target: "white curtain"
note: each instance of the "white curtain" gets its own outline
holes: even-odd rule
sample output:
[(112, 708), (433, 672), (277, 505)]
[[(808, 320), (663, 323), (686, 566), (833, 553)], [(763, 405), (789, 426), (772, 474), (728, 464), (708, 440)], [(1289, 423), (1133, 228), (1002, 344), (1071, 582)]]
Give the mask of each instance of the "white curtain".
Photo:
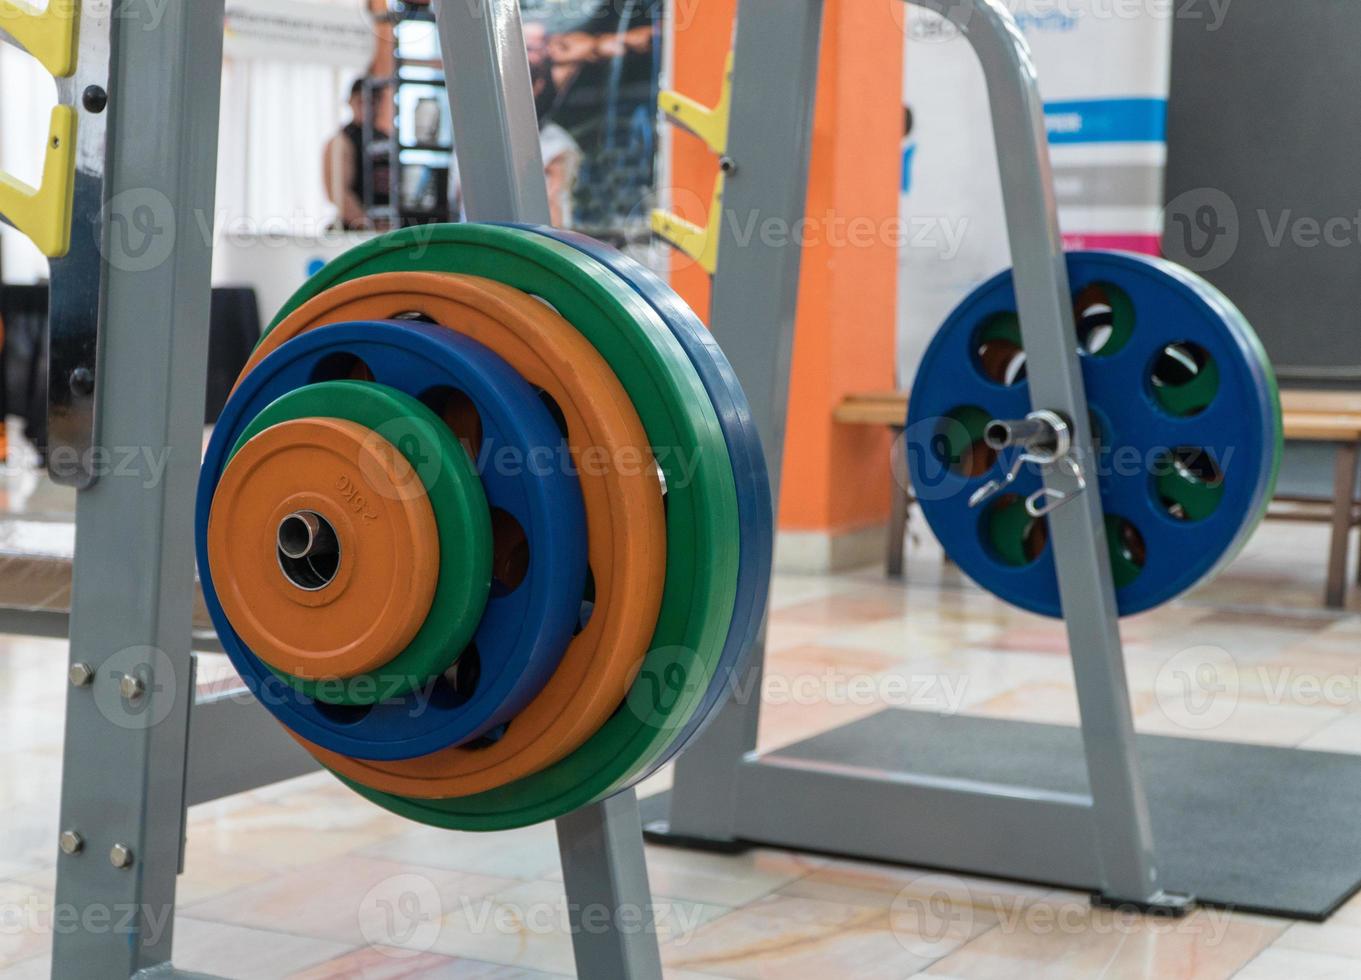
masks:
[(297, 65), (251, 60), (224, 64), (216, 215), (219, 235), (264, 234), (315, 235), (325, 229), (336, 213), (324, 195), (321, 167), (324, 145), (348, 118), (346, 102), (354, 75), (327, 66)]
[[(56, 87), (51, 77), (27, 54), (7, 44), (0, 43), (0, 169), (32, 186), (40, 184), (44, 150), (51, 110), (56, 103)], [(32, 283), (46, 277), (46, 259), (25, 237), (6, 225), (0, 225), (0, 273), (11, 283)]]

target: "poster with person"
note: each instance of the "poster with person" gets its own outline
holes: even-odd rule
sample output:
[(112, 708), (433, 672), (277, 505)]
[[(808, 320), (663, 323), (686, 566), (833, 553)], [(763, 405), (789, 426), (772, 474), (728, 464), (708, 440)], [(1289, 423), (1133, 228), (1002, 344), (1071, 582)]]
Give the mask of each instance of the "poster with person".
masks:
[(524, 28), (541, 127), (541, 138), (555, 222), (622, 245), (648, 239), (647, 213), (656, 178), (657, 113), (662, 57), (661, 36), (664, 0), (521, 0)]

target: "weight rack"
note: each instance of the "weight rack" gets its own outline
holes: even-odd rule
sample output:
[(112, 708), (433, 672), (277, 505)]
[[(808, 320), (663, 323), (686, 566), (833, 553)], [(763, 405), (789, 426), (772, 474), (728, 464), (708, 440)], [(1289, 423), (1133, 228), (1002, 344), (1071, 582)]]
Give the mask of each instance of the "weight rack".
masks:
[[(1007, 786), (949, 785), (900, 773), (870, 773), (758, 756), (755, 747), (760, 700), (729, 704), (688, 756), (678, 761), (668, 817), (647, 827), (651, 839), (713, 844), (751, 842), (877, 857), (909, 864), (972, 869), (1004, 877), (1048, 880), (1099, 871), (1100, 892), (1110, 901), (1150, 908), (1183, 909), (1188, 901), (1159, 889), (1147, 803), (1138, 765), (1099, 495), (1080, 492), (1071, 472), (1052, 465), (1044, 472), (1049, 491), (1073, 498), (1049, 517), (1069, 638), (1084, 721), (1083, 738), (1092, 793), (1089, 800), (1057, 799)], [(998, 0), (907, 0), (943, 16), (969, 39), (984, 69), (998, 147), (1006, 213), (1034, 408), (1052, 409), (1071, 421), (1079, 458), (1092, 459), (1090, 426), (1048, 152), (1043, 106), (1027, 44), (1013, 18)], [(823, 0), (742, 0), (738, 14), (728, 155), (732, 160), (721, 207), (726, 214), (804, 214)], [(738, 243), (739, 220), (719, 222), (718, 268), (713, 287), (712, 327), (749, 395), (774, 474), (780, 474), (792, 353), (799, 250)], [(1052, 862), (1074, 860), (1073, 841), (1094, 837), (1100, 854), (1077, 856), (1078, 867), (1055, 871)], [(755, 666), (737, 689), (760, 691), (761, 656)]]
[[(1, 40), (37, 53), (58, 78), (59, 100), (37, 221), (25, 210), (15, 224), (43, 244), (52, 261), (50, 416), (53, 478), (79, 489), (55, 908), (133, 926), (56, 930), (52, 974), (67, 980), (188, 976), (171, 964), (175, 888), (183, 863), (187, 807), (317, 770), (317, 765), (240, 689), (197, 698), (191, 645), (193, 508), (201, 444), (212, 242), (201, 227), (214, 210), (224, 1), (170, 3), (154, 26), (141, 23), (120, 4), (57, 2), (42, 12), (0, 0)], [(436, 1), (458, 144), (478, 151), (461, 161), (469, 212), (476, 219), (548, 223), (549, 208), (517, 0)], [(558, 820), (557, 830), (579, 974), (585, 977), (661, 978), (636, 797), (632, 790)], [(169, 454), (164, 478), (149, 488), (140, 480), (101, 475), (100, 453), (120, 447), (163, 447)], [(640, 909), (643, 927), (624, 931), (579, 928), (581, 911), (592, 907)], [(26, 187), (0, 182), (11, 218), (30, 206)], [(145, 928), (164, 917), (164, 930)]]
[[(149, 489), (134, 480), (96, 479), (95, 467), (54, 474), (80, 486), (57, 894), (58, 907), (138, 910), (139, 921), (173, 904), (189, 806), (312, 771), (317, 767), (255, 706), (233, 693), (194, 701), (194, 659), (190, 649), (190, 533), (206, 355), (210, 252), (198, 220), (213, 211), (223, 2), (170, 4), (156, 28), (118, 24), (92, 2), (80, 26), (81, 68), (59, 86), (62, 102), (78, 115), (71, 254), (53, 263), (53, 282), (87, 306), (53, 303), (51, 337), (74, 351), (51, 390), (54, 445), (165, 447), (171, 453), (164, 480)], [(1060, 794), (1024, 787), (755, 754), (758, 703), (731, 704), (678, 766), (669, 819), (649, 826), (660, 839), (725, 847), (761, 843), (1092, 888), (1107, 901), (1172, 912), (1185, 910), (1188, 900), (1161, 892), (1134, 735), (1098, 497), (1085, 493), (1050, 517), (1077, 680), (1089, 794)], [(723, 194), (707, 229), (719, 256), (711, 322), (748, 394), (777, 475), (784, 438), (800, 252), (739, 242), (724, 213), (798, 216), (805, 202), (823, 0), (740, 0)], [(1017, 25), (997, 0), (908, 0), (944, 16), (970, 40), (984, 67), (1001, 157), (1005, 204), (1036, 407), (1055, 408), (1073, 420), (1079, 450), (1091, 445), (1035, 71)], [(518, 8), (514, 0), (456, 0), (437, 9), (451, 91), (458, 145), (479, 150), (461, 163), (471, 214), (479, 219), (540, 221), (548, 214)], [(631, 792), (558, 821), (558, 834), (571, 904), (649, 907), (636, 800)], [(63, 977), (184, 976), (171, 966), (172, 928), (152, 943), (116, 930), (63, 932), (54, 939), (53, 974)], [(577, 968), (586, 977), (661, 977), (654, 935), (575, 931)], [(1065, 473), (1047, 473), (1050, 489), (1071, 492)], [(760, 682), (759, 656), (746, 681)], [(159, 140), (138, 139), (157, 123)], [(108, 66), (103, 82), (85, 72)], [(232, 759), (215, 751), (230, 740)]]

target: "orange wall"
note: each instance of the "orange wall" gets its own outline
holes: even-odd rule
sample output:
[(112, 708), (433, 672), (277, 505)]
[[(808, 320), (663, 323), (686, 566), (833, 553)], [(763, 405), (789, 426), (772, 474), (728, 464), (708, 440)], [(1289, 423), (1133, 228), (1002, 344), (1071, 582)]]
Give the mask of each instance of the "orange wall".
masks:
[[(782, 529), (837, 532), (883, 522), (889, 502), (888, 437), (872, 429), (834, 425), (831, 412), (846, 394), (894, 387), (897, 252), (894, 234), (898, 213), (903, 37), (899, 20), (892, 15), (902, 3), (874, 4), (861, 0), (827, 0), (807, 214), (809, 222), (804, 256), (780, 513)], [(724, 62), (730, 47), (735, 0), (707, 0), (687, 6), (686, 19), (676, 24), (674, 88), (707, 104), (717, 101)], [(682, 216), (703, 225), (717, 170), (713, 155), (695, 137), (676, 129), (672, 166), (675, 206)], [(704, 272), (682, 257), (674, 265), (672, 282), (698, 311), (708, 310), (710, 285)]]

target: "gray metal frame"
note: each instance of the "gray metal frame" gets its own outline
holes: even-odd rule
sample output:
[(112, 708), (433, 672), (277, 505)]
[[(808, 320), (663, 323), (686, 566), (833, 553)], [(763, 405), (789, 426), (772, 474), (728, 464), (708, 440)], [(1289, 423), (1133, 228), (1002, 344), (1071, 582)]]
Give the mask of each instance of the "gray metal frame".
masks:
[[(718, 844), (745, 841), (831, 851), (1006, 877), (1092, 882), (1108, 901), (1154, 908), (1182, 909), (1187, 901), (1159, 889), (1147, 802), (1138, 761), (1099, 494), (1081, 492), (1070, 470), (1045, 467), (1046, 487), (1071, 499), (1048, 517), (1077, 684), (1091, 796), (1056, 795), (1027, 788), (761, 757), (755, 751), (760, 699), (731, 704), (677, 765), (668, 821), (648, 828), (659, 836)], [(712, 326), (749, 395), (774, 474), (780, 474), (799, 266), (798, 248), (740, 247), (733, 234), (749, 213), (799, 217), (804, 207), (822, 0), (742, 0), (739, 11), (729, 152), (736, 164), (724, 200), (725, 219), (713, 296)], [(944, 16), (970, 41), (985, 72), (999, 159), (1033, 407), (1055, 411), (1071, 425), (1077, 463), (1092, 459), (1090, 429), (1038, 84), (1026, 42), (1010, 13), (998, 0), (907, 0)], [(751, 672), (735, 689), (759, 692), (760, 656)]]
[[(734, 165), (728, 176), (723, 203), (718, 271), (714, 278), (710, 324), (745, 390), (767, 454), (774, 496), (778, 499), (784, 445), (802, 250), (795, 244), (779, 248), (738, 238), (749, 216), (787, 216), (791, 226), (805, 211), (824, 0), (740, 0), (735, 38), (733, 92), (727, 153)], [(676, 787), (672, 794), (671, 823), (678, 835), (729, 841), (739, 836), (738, 771), (732, 761), (754, 750), (760, 707), (729, 705), (676, 766)], [(764, 645), (764, 631), (752, 659), (751, 676), (733, 685), (738, 690), (759, 691)]]
[(464, 201), (469, 220), (548, 223), (550, 215), (537, 120), (519, 6), (507, 0), (436, 0), (435, 9), (452, 115)]
[[(156, 30), (129, 23), (117, 32), (109, 106), (106, 187), (111, 226), (122, 223), (142, 241), (87, 240), (77, 227), (72, 246), (103, 280), (106, 302), (98, 385), (101, 446), (146, 447), (169, 454), (163, 479), (148, 488), (143, 477), (106, 476), (78, 494), (70, 637), (71, 676), (79, 681), (87, 664), (91, 680), (68, 693), (60, 828), (68, 844), (57, 860), (56, 906), (131, 926), (56, 931), (52, 974), (65, 979), (128, 976), (169, 964), (173, 933), (173, 911), (185, 823), (185, 773), (193, 674), (190, 644), (193, 579), (192, 536), (208, 341), (211, 249), (197, 222), (214, 211), (220, 72), (203, 69), (222, 62), (223, 0), (168, 5)], [(165, 929), (147, 930), (149, 916), (165, 918)]]
[[(105, 478), (80, 493), (61, 818), (56, 907), (133, 926), (58, 931), (52, 948), (55, 977), (169, 976), (176, 874), (181, 867), (186, 805), (311, 770), (315, 765), (237, 691), (193, 701), (195, 664), (190, 649), (190, 537), (207, 341), (210, 252), (199, 218), (212, 213), (217, 134), (218, 74), (202, 70), (221, 61), (222, 1), (169, 5), (157, 29), (118, 31), (113, 37), (104, 200), (112, 202), (111, 221), (148, 234), (135, 255), (112, 242), (97, 216), (73, 242), (73, 258), (100, 272), (105, 303), (95, 390), (104, 446), (150, 446), (171, 453), (163, 481)], [(1077, 679), (1091, 796), (757, 757), (754, 751), (759, 704), (731, 705), (677, 768), (670, 833), (716, 841), (751, 840), (853, 853), (1013, 877), (1097, 882), (1106, 899), (1174, 909), (1179, 901), (1160, 892), (1133, 733), (1098, 496), (1080, 494), (1050, 517)], [(1042, 108), (1025, 43), (1006, 9), (994, 0), (911, 0), (949, 18), (971, 41), (984, 67), (1002, 159), (1002, 176), (1034, 405), (1062, 413), (1090, 460), (1090, 435), (1050, 178)], [(822, 0), (743, 0), (738, 28), (726, 214), (797, 216), (804, 208)], [(548, 210), (516, 0), (460, 0), (439, 10), (446, 57), (460, 66), (449, 91), (460, 145), (477, 150), (460, 161), (470, 212), (480, 219), (546, 221)], [(634, 793), (629, 792), (558, 821), (558, 834), (582, 977), (661, 977)], [(783, 442), (800, 256), (798, 248), (738, 247), (739, 221), (724, 221), (713, 325), (746, 387), (777, 474)], [(582, 920), (599, 909), (635, 913), (640, 929), (594, 932)], [(236, 758), (269, 759), (269, 767), (241, 766), (214, 750), (228, 740)], [(1070, 477), (1056, 468), (1046, 476), (1051, 490), (1073, 493)], [(151, 915), (167, 923), (154, 937), (142, 929)], [(155, 119), (160, 139), (141, 138)]]
[[(156, 29), (126, 29), (115, 34), (103, 198), (109, 202), (110, 228), (121, 223), (148, 236), (128, 250), (94, 217), (93, 236), (75, 237), (71, 256), (105, 298), (96, 386), (101, 425), (97, 447), (149, 447), (169, 453), (163, 480), (147, 487), (143, 474), (80, 482), (71, 612), (30, 616), (33, 629), (56, 635), (69, 625), (70, 655), (56, 906), (88, 927), (55, 931), (52, 975), (66, 980), (186, 976), (171, 966), (176, 877), (182, 868), (187, 806), (313, 771), (318, 767), (239, 687), (198, 697), (195, 658), (191, 651), (192, 537), (207, 354), (211, 242), (203, 235), (201, 218), (213, 214), (220, 72), (204, 69), (221, 63), (223, 1), (170, 4)], [(460, 2), (445, 8), (439, 21), (459, 70), (450, 86), (462, 145), (478, 149), (462, 163), (471, 209), (482, 218), (547, 222), (548, 206), (517, 2)], [(559, 820), (558, 834), (580, 975), (661, 980), (636, 795), (630, 791)], [(612, 928), (595, 927), (603, 910)]]

